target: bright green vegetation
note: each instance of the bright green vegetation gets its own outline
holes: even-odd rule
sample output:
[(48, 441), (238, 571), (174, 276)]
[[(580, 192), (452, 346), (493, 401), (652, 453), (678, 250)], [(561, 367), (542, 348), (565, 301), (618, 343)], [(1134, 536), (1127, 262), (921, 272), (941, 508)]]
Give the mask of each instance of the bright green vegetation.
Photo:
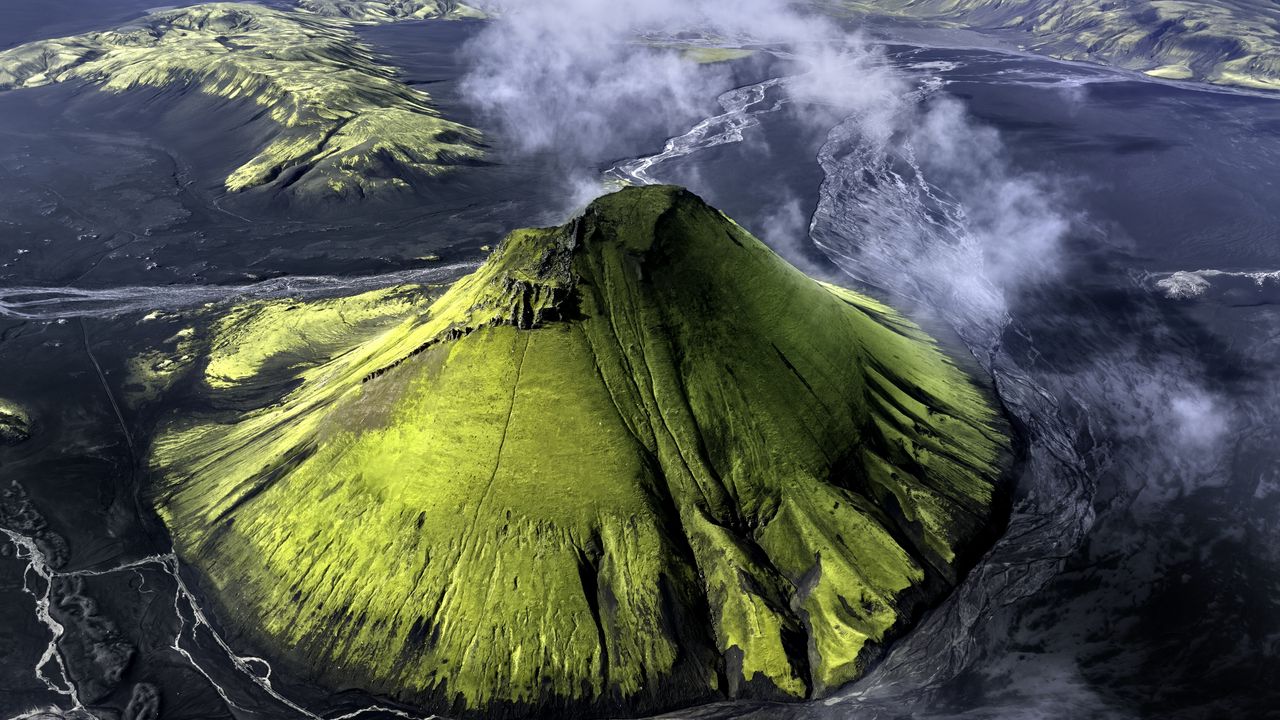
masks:
[(426, 311), (429, 297), (413, 287), (397, 287), (359, 295), (304, 303), (286, 299), (236, 307), (217, 322), (203, 378), (210, 387), (229, 388), (283, 372), (292, 372), (327, 358), (391, 324), (402, 322)]
[[(261, 390), (270, 397), (275, 382), (322, 362), (376, 334), (425, 313), (438, 289), (411, 285), (381, 289), (359, 295), (301, 302), (290, 298), (252, 302), (231, 308), (213, 322), (207, 333), (185, 324), (168, 337), (129, 361), (124, 389), (126, 399), (135, 406), (160, 400), (196, 369), (203, 387), (239, 390), (233, 395), (254, 397), (252, 391)], [(156, 312), (140, 322), (179, 320), (183, 318)], [(212, 310), (207, 307), (196, 312), (195, 316), (204, 315)]]
[(117, 92), (139, 87), (190, 88), (222, 98), (247, 100), (264, 107), (280, 128), (271, 142), (230, 174), (225, 183), (229, 190), (238, 191), (279, 181), (295, 193), (362, 197), (372, 193), (408, 187), (414, 179), (436, 175), (481, 156), (478, 132), (440, 117), (427, 95), (397, 80), (394, 69), (382, 64), (344, 23), (301, 12), (288, 12), (245, 3), (211, 3), (155, 13), (118, 29), (26, 44), (0, 53), (0, 90), (72, 81), (84, 81)]
[(754, 51), (746, 49), (732, 48), (700, 47), (690, 47), (683, 52), (684, 57), (700, 64), (707, 64), (732, 61), (749, 57), (753, 55)]
[(30, 437), (30, 418), (24, 409), (13, 402), (0, 398), (0, 445), (15, 444), (25, 441)]
[(1104, 63), (1169, 79), (1194, 79), (1213, 83), (1261, 89), (1280, 89), (1280, 4), (1258, 0), (1140, 0), (1120, 3), (1103, 0), (835, 0), (826, 4), (868, 15), (889, 15), (1008, 34), (1034, 50), (1059, 58)]
[[(329, 682), (361, 686), (416, 702), (476, 710), (637, 712), (723, 696), (808, 697), (854, 679), (921, 607), (947, 590), (992, 520), (993, 491), (1008, 451), (993, 407), (918, 327), (871, 298), (807, 278), (730, 220), (678, 187), (636, 187), (601, 198), (565, 227), (514, 231), (484, 265), (425, 306), (395, 290), (318, 303), (272, 303), (236, 311), (216, 327), (202, 393), (210, 412), (173, 417), (158, 435), (148, 459), (156, 484), (155, 503), (181, 555), (204, 574), (238, 628)], [(240, 389), (279, 384), (278, 400), (245, 411)]]
[(363, 24), (376, 24), (414, 20), (476, 18), (486, 18), (485, 13), (467, 5), (449, 0), (297, 0), (297, 5), (300, 9), (323, 16), (341, 18)]
[(717, 34), (702, 34), (694, 37), (675, 40), (664, 37), (659, 39), (649, 39), (648, 45), (656, 49), (678, 52), (682, 58), (691, 62), (704, 65), (735, 61), (756, 55), (756, 50), (734, 46), (734, 40)]

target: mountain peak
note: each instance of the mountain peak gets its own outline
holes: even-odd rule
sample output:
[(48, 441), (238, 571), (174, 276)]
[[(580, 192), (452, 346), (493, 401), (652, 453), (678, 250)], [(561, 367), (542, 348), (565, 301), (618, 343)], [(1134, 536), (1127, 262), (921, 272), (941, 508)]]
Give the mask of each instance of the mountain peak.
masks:
[[(561, 227), (515, 231), (482, 267), (447, 290), (426, 310), (339, 344), (326, 323), (322, 343), (298, 337), (297, 348), (326, 348), (301, 371), (280, 374), (283, 398), (255, 409), (179, 418), (160, 434), (149, 461), (158, 479), (156, 504), (182, 556), (204, 575), (219, 600), (238, 609), (228, 619), (275, 656), (285, 654), (324, 680), (393, 694), (435, 708), (495, 713), (644, 712), (720, 697), (806, 698), (857, 678), (891, 638), (956, 580), (993, 517), (993, 496), (1008, 449), (994, 409), (920, 329), (872, 299), (809, 279), (728, 218), (680, 187), (643, 187), (606, 195)], [(277, 335), (248, 335), (228, 344), (256, 354)], [(345, 318), (386, 300), (378, 295), (346, 301)], [(211, 407), (236, 388), (222, 384), (207, 388)]]

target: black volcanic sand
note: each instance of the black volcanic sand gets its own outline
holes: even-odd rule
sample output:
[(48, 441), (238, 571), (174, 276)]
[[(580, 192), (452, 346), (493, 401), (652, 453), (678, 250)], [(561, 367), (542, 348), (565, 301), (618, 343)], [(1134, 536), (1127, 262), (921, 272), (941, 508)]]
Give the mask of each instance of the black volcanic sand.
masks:
[(0, 216), (12, 224), (0, 239), (0, 282), (10, 285), (58, 285), (75, 282), (85, 287), (240, 282), (286, 274), (370, 274), (428, 264), (414, 259), (435, 254), (444, 262), (480, 258), (480, 248), (539, 207), (539, 200), (518, 188), (533, 184), (527, 172), (499, 166), (480, 168), (445, 181), (430, 199), (407, 194), (390, 207), (352, 209), (335, 202), (297, 208), (279, 207), (280, 197), (269, 189), (228, 196), (220, 183), (271, 131), (271, 121), (254, 119), (260, 108), (199, 95), (146, 89), (114, 94), (64, 85), (0, 94), (0, 183), (14, 190), (0, 198)]
[[(76, 0), (46, 0), (42, 2), (10, 2), (0, 5), (0, 50), (34, 40), (69, 35), (114, 26), (144, 14), (147, 10), (159, 6), (154, 0), (96, 0), (90, 4)], [(173, 3), (174, 6), (194, 3)]]
[[(1027, 334), (1006, 339), (1013, 352), (1034, 360), (1037, 380), (1062, 400), (1073, 422), (1092, 424), (1091, 440), (1077, 449), (1092, 462), (1096, 521), (1082, 547), (1063, 549), (1063, 570), (1034, 598), (1009, 598), (980, 625), (978, 658), (965, 675), (926, 692), (910, 687), (898, 694), (870, 686), (870, 700), (782, 707), (739, 704), (684, 712), (681, 717), (1023, 717), (1262, 717), (1280, 704), (1280, 440), (1275, 358), (1280, 356), (1280, 306), (1167, 301), (1144, 290), (1132, 279), (1137, 270), (1280, 269), (1280, 104), (1268, 100), (1133, 82), (1079, 84), (1101, 72), (988, 52), (892, 49), (898, 61), (959, 61), (945, 76), (977, 117), (999, 127), (1020, 166), (1056, 174), (1090, 222), (1068, 245), (1063, 277), (1018, 299), (1018, 319)], [(288, 208), (269, 194), (225, 198), (219, 181), (247, 150), (238, 134), (261, 137), (252, 107), (149, 90), (114, 96), (67, 85), (0, 95), (0, 220), (0, 288), (73, 284), (79, 287), (241, 282), (287, 274), (369, 274), (431, 265), (414, 258), (437, 253), (443, 262), (477, 260), (507, 229), (563, 217), (561, 191), (538, 160), (511, 161), (467, 171), (430, 196), (378, 208)], [(163, 402), (126, 403), (125, 362), (142, 349), (169, 346), (176, 331), (206, 324), (212, 314), (188, 313), (145, 322), (139, 312), (113, 319), (25, 320), (0, 315), (0, 396), (25, 405), (33, 419), (32, 439), (0, 450), (0, 493), (0, 518), (38, 528), (47, 548), (66, 547), (63, 571), (107, 568), (167, 550), (167, 541), (148, 509), (137, 507), (137, 460)], [(62, 648), (87, 703), (122, 711), (143, 685), (159, 689), (165, 719), (232, 717), (213, 688), (216, 681), (251, 718), (298, 717), (236, 669), (206, 630), (184, 635), (183, 645), (204, 672), (171, 647), (176, 632), (194, 620), (162, 563), (54, 586), (55, 616), (69, 631)], [(812, 158), (823, 137), (806, 135), (782, 112), (748, 133), (748, 142), (720, 147), (662, 167), (658, 178), (687, 184), (802, 266), (824, 275), (833, 272), (802, 235), (822, 177)], [(23, 583), (41, 595), (47, 585), (6, 547), (0, 558), (0, 712), (68, 701), (45, 688), (34, 669), (49, 640)], [(1115, 359), (1118, 350), (1213, 392), (1231, 424), (1226, 439), (1192, 458), (1143, 425), (1152, 409), (1115, 400), (1141, 396), (1146, 379)], [(413, 24), (360, 30), (452, 111), (458, 111), (455, 50), (479, 24)], [(139, 3), (96, 3), (92, 20), (63, 2), (46, 12), (0, 11), (0, 45), (114, 24), (141, 11)], [(311, 709), (335, 716), (369, 701), (356, 692), (331, 693), (274, 675), (271, 686)], [(94, 643), (130, 656), (118, 673), (92, 657)], [(646, 146), (612, 149), (600, 164), (661, 148), (660, 136)], [(49, 662), (44, 674), (62, 687), (61, 673)], [(54, 22), (75, 12), (75, 27)]]

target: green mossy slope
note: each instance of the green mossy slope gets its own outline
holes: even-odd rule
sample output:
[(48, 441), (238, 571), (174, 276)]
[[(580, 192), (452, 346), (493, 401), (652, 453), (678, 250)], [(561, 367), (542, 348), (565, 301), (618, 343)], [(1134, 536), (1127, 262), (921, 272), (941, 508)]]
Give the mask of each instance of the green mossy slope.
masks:
[(408, 188), (416, 180), (445, 173), (459, 165), (474, 164), (482, 155), (479, 132), (441, 117), (427, 94), (400, 82), (395, 69), (382, 63), (346, 23), (305, 12), (284, 11), (249, 3), (207, 3), (156, 12), (116, 29), (30, 43), (0, 52), (0, 90), (35, 87), (70, 81), (87, 82), (116, 93), (139, 87), (193, 89), (219, 98), (247, 100), (263, 107), (280, 128), (270, 143), (226, 177), (225, 188), (234, 192), (277, 183), (294, 195), (360, 197)]
[[(808, 697), (857, 678), (887, 639), (955, 580), (958, 562), (991, 521), (993, 488), (1007, 449), (991, 406), (919, 328), (872, 299), (809, 279), (719, 212), (679, 188), (647, 186), (604, 196), (566, 227), (515, 231), (487, 263), (420, 311), (340, 349), (328, 337), (320, 360), (299, 367), (286, 395), (265, 408), (173, 420), (160, 434), (149, 458), (157, 483), (156, 503), (181, 555), (203, 573), (239, 628), (330, 682), (355, 684), (422, 704), (494, 712), (638, 712), (725, 696)], [(219, 371), (207, 373), (213, 406), (268, 355), (241, 332), (242, 358), (221, 356)]]

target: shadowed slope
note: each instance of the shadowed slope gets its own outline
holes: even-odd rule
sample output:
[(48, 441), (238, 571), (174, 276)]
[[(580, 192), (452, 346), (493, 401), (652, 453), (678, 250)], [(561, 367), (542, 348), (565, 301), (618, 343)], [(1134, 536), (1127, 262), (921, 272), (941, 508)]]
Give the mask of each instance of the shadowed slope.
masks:
[[(566, 227), (515, 231), (487, 263), (421, 311), (341, 352), (325, 337), (328, 359), (300, 370), (298, 385), (278, 403), (242, 414), (175, 420), (157, 439), (151, 456), (159, 509), (182, 556), (205, 573), (236, 624), (331, 682), (355, 683), (410, 700), (477, 709), (586, 709), (636, 712), (721, 696), (806, 697), (856, 678), (888, 637), (955, 579), (957, 562), (990, 521), (993, 487), (1007, 446), (983, 397), (916, 326), (868, 298), (806, 278), (726, 217), (677, 187), (631, 188), (599, 200)], [(217, 370), (210, 397), (231, 391), (240, 374)], [(270, 356), (240, 337), (251, 358)], [(224, 356), (221, 367), (244, 366)]]

